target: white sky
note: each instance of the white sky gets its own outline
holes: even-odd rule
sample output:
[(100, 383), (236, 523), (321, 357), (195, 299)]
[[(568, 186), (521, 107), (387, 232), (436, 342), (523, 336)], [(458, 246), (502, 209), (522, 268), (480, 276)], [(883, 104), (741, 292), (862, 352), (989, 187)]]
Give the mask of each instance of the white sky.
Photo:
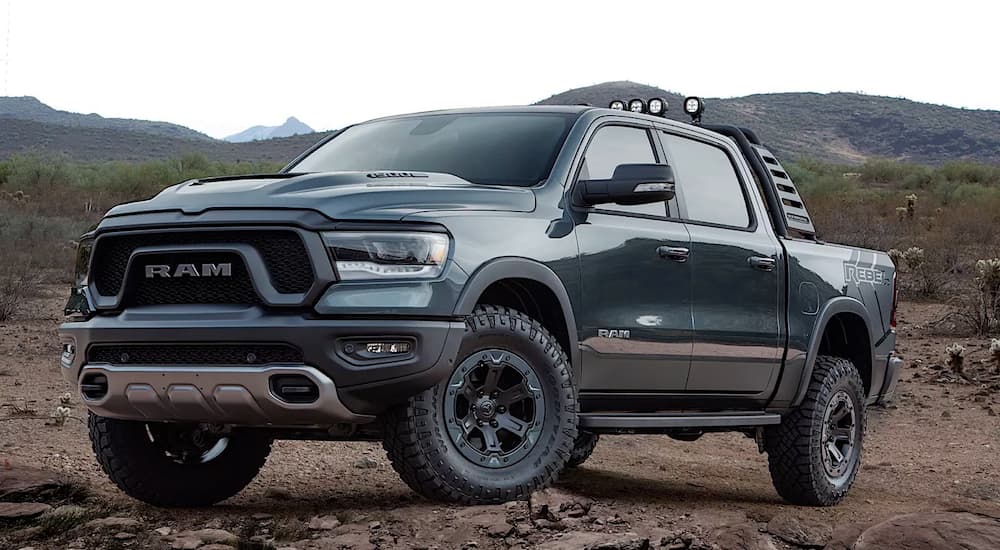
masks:
[(1000, 109), (999, 2), (793, 1), (646, 2), (637, 0), (596, 2), (496, 1), (434, 2), (430, 0), (389, 1), (171, 1), (0, 0), (0, 58), (7, 57), (6, 95), (32, 95), (58, 109), (109, 116), (172, 121), (221, 138), (255, 124), (276, 125), (291, 114), (320, 130), (378, 116), (420, 110), (467, 106), (527, 104), (571, 88), (612, 80), (632, 80), (683, 93), (719, 97), (783, 91), (858, 91), (971, 108)]

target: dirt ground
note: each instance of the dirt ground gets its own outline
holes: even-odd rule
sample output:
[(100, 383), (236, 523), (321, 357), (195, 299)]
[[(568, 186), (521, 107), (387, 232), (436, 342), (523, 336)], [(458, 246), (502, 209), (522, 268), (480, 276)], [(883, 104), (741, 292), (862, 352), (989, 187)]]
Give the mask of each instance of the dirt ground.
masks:
[[(871, 410), (861, 472), (846, 502), (832, 508), (801, 508), (783, 504), (770, 483), (765, 456), (757, 453), (755, 442), (739, 434), (711, 434), (689, 444), (660, 436), (616, 436), (603, 438), (589, 462), (561, 478), (554, 495), (586, 504), (587, 511), (562, 520), (532, 522), (536, 506), (516, 505), (465, 509), (429, 502), (413, 494), (396, 476), (378, 444), (359, 443), (278, 442), (260, 476), (238, 496), (212, 509), (169, 511), (156, 509), (126, 498), (104, 477), (92, 455), (85, 425), (86, 411), (74, 398), (71, 417), (62, 428), (46, 424), (66, 389), (58, 371), (59, 346), (55, 333), (64, 300), (62, 289), (53, 288), (16, 322), (0, 323), (0, 434), (0, 464), (26, 464), (59, 473), (88, 489), (90, 497), (74, 499), (78, 518), (59, 529), (41, 530), (30, 522), (0, 522), (0, 548), (196, 548), (212, 548), (207, 539), (195, 543), (176, 534), (209, 527), (233, 534), (239, 540), (223, 538), (222, 542), (243, 548), (429, 548), (592, 547), (596, 536), (620, 541), (607, 548), (629, 548), (626, 532), (671, 548), (697, 548), (698, 544), (755, 548), (836, 547), (838, 538), (856, 536), (860, 529), (902, 513), (969, 508), (1000, 516), (1000, 416), (1000, 387), (987, 391), (982, 384), (940, 380), (946, 345), (957, 340), (968, 348), (966, 367), (987, 372), (988, 340), (932, 336), (926, 324), (943, 313), (943, 305), (902, 304), (898, 348), (906, 363), (894, 404)], [(818, 542), (777, 534), (774, 523), (801, 522), (804, 531), (820, 532)], [(83, 522), (105, 516), (132, 518), (102, 535), (99, 525)], [(24, 409), (35, 409), (37, 418), (25, 418)], [(332, 515), (326, 526), (317, 520)]]

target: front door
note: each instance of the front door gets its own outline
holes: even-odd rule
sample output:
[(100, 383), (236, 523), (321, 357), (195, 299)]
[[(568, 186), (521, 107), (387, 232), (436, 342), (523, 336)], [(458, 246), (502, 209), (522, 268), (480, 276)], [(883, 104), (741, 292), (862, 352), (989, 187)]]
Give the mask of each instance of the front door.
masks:
[[(581, 329), (583, 373), (580, 389), (589, 391), (680, 392), (685, 388), (692, 348), (691, 291), (691, 270), (687, 258), (690, 242), (685, 224), (670, 215), (667, 203), (629, 206), (610, 204), (591, 209), (576, 228), (581, 264), (582, 311), (578, 318)], [(660, 162), (648, 129), (630, 126), (606, 125), (597, 129), (591, 138), (577, 179), (609, 179), (619, 164)]]

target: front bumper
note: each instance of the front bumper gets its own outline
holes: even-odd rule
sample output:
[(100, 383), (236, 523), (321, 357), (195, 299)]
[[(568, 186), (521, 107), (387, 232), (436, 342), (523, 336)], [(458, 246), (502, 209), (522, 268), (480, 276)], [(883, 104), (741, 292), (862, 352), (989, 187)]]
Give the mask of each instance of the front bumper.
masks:
[[(394, 405), (440, 381), (449, 374), (466, 326), (461, 319), (344, 319), (318, 318), (297, 314), (274, 314), (255, 307), (161, 306), (144, 311), (138, 308), (111, 315), (98, 315), (86, 321), (64, 323), (58, 331), (64, 348), (60, 370), (88, 408), (104, 416), (141, 420), (181, 420), (252, 425), (280, 425), (299, 426), (365, 422)], [(302, 364), (248, 365), (242, 366), (105, 363), (87, 363), (88, 349), (95, 344), (254, 344), (267, 342), (288, 344), (302, 351)], [(357, 338), (404, 338), (414, 343), (413, 352), (401, 359), (359, 362), (344, 355), (344, 342)], [(310, 404), (288, 403), (274, 395), (270, 383), (272, 376), (283, 373), (305, 376), (319, 388), (319, 398)], [(85, 375), (93, 373), (107, 376), (108, 394), (96, 400), (85, 397), (79, 389)]]

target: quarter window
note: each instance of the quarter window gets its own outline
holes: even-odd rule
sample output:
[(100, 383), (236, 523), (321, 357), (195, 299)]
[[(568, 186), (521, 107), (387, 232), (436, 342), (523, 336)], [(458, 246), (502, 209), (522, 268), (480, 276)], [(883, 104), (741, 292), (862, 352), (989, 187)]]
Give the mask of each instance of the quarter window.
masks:
[(740, 182), (729, 156), (721, 148), (695, 140), (663, 133), (663, 145), (674, 169), (678, 191), (686, 207), (686, 220), (746, 228), (750, 225), (749, 213)]
[[(597, 130), (587, 149), (578, 180), (599, 179), (610, 179), (618, 166), (622, 164), (645, 163), (657, 163), (656, 156), (648, 133), (645, 129), (623, 126), (605, 126)], [(661, 202), (641, 205), (628, 205), (610, 204), (600, 205), (599, 209), (625, 213), (652, 215), (662, 217), (666, 216), (666, 204)]]

